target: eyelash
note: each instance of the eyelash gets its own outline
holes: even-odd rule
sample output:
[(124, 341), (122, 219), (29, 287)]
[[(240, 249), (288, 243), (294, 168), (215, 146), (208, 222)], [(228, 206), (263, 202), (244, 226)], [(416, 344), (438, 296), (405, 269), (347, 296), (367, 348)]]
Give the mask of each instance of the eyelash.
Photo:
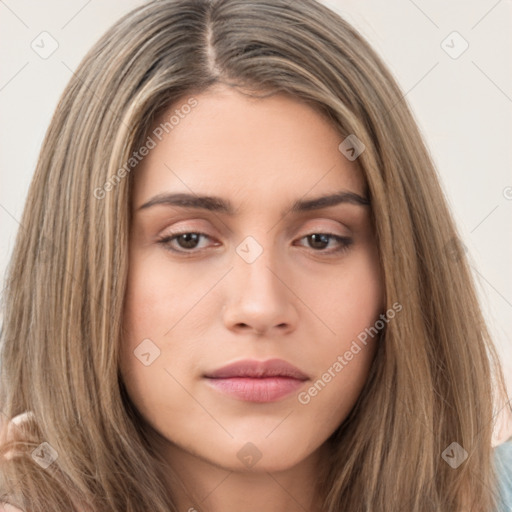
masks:
[[(184, 235), (190, 234), (199, 235), (200, 237), (211, 238), (207, 234), (193, 231), (185, 231), (183, 232), (179, 232), (164, 236), (157, 240), (158, 243), (162, 245), (168, 250), (175, 253), (185, 255), (189, 255), (191, 256), (202, 252), (205, 248), (197, 250), (193, 249), (189, 250), (183, 249), (176, 249), (171, 247), (171, 242)], [(306, 239), (314, 235), (319, 235), (328, 237), (335, 240), (342, 245), (336, 249), (330, 250), (321, 249), (319, 250), (312, 249), (313, 252), (328, 255), (333, 255), (340, 254), (348, 250), (353, 243), (351, 238), (340, 236), (332, 233), (314, 232), (300, 238), (299, 240)]]

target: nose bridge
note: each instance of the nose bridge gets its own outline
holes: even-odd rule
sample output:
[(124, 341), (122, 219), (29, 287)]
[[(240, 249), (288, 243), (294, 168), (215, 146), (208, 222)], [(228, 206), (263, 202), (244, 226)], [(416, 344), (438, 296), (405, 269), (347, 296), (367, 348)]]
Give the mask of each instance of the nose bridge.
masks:
[(226, 312), (225, 320), (230, 326), (243, 325), (251, 327), (262, 332), (277, 326), (290, 326), (296, 322), (296, 313), (292, 295), (284, 284), (286, 277), (280, 275), (284, 267), (280, 264), (277, 249), (270, 244), (271, 236), (266, 237), (262, 244), (254, 236), (248, 236), (236, 247), (233, 262), (233, 270), (226, 288), (228, 306)]
[(263, 234), (258, 237), (263, 242), (261, 243), (253, 236), (247, 236), (236, 248), (236, 258), (234, 258), (234, 272), (242, 285), (243, 282), (242, 290), (246, 289), (251, 291), (252, 294), (282, 295), (283, 290), (278, 289), (283, 286), (276, 277), (276, 269), (281, 267), (278, 260), (278, 253), (271, 243), (271, 236), (267, 236), (263, 241)]

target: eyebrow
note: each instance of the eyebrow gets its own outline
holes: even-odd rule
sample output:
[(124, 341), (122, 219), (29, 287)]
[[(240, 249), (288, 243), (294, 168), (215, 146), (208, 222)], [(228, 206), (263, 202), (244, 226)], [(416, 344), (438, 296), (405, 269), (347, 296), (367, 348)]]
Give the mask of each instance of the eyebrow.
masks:
[[(155, 196), (139, 207), (138, 210), (146, 209), (158, 205), (176, 206), (186, 208), (200, 209), (215, 212), (223, 213), (231, 216), (235, 214), (235, 208), (231, 202), (222, 198), (215, 196), (190, 194), (186, 193), (163, 193)], [(305, 212), (333, 206), (340, 204), (351, 204), (361, 206), (370, 206), (370, 200), (356, 193), (348, 191), (339, 191), (339, 192), (310, 199), (299, 199), (294, 202), (289, 210), (293, 213)]]

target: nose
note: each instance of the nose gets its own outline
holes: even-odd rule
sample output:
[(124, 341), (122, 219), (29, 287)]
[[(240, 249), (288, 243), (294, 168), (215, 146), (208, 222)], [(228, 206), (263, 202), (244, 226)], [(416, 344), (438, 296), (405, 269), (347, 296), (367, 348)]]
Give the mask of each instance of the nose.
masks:
[(293, 286), (290, 282), (290, 272), (285, 270), (277, 255), (273, 254), (270, 250), (265, 250), (252, 264), (235, 254), (234, 256), (233, 269), (229, 274), (225, 283), (225, 299), (223, 311), (223, 320), (226, 327), (230, 330), (238, 332), (256, 333), (262, 335), (286, 334), (293, 331), (296, 327), (299, 318), (297, 308), (298, 299), (293, 292)]

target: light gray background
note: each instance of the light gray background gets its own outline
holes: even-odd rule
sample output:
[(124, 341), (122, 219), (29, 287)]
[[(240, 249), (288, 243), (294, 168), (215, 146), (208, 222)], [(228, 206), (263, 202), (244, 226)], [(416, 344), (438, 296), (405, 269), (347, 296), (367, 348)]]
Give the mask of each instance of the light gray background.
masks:
[[(429, 146), (471, 261), (483, 308), (503, 360), (512, 397), (512, 147), (512, 0), (429, 0), (363, 0), (323, 1), (358, 28), (385, 60), (400, 84)], [(24, 0), (0, 0), (0, 130), (0, 276), (4, 276), (28, 188), (42, 140), (61, 92), (85, 53), (104, 31), (123, 14), (143, 2), (132, 0), (87, 0), (31, 2)], [(456, 30), (470, 46), (457, 58), (452, 58), (441, 45), (454, 54), (464, 42), (449, 34)], [(52, 37), (58, 44), (56, 51), (47, 58), (42, 58), (30, 45), (49, 51)], [(40, 35), (44, 30), (52, 36)]]

